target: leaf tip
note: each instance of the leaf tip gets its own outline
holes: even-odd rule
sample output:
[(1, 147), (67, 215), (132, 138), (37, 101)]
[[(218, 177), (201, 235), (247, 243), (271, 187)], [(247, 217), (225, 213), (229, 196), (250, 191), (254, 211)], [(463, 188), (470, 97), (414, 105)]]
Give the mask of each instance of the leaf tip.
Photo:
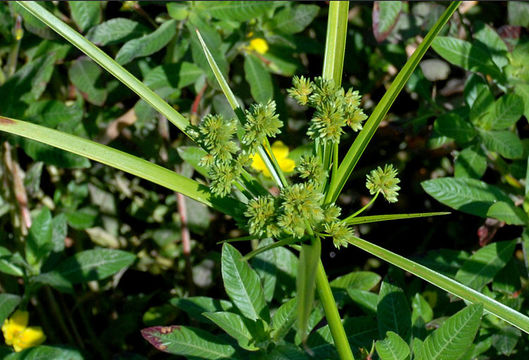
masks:
[(157, 349), (161, 351), (167, 351), (167, 346), (161, 340), (160, 336), (166, 334), (176, 331), (180, 331), (181, 327), (177, 325), (170, 326), (157, 326), (146, 328), (141, 330), (141, 336)]

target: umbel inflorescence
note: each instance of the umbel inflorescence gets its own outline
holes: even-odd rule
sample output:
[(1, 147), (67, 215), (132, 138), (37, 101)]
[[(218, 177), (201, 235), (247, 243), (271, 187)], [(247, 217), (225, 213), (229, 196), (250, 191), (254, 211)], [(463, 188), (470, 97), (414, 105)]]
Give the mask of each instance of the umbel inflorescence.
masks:
[[(333, 204), (323, 204), (324, 198), (323, 190), (328, 179), (328, 169), (324, 169), (322, 159), (316, 155), (302, 156), (295, 169), (300, 181), (293, 184), (283, 184), (278, 196), (266, 195), (253, 195), (248, 200), (244, 214), (247, 221), (247, 227), (250, 234), (258, 237), (287, 238), (301, 239), (308, 235), (332, 238), (336, 247), (347, 246), (353, 235), (353, 229), (340, 219), (341, 209)], [(278, 134), (283, 124), (276, 112), (276, 105), (272, 100), (265, 104), (257, 104), (246, 110), (240, 128), (236, 119), (227, 120), (220, 115), (208, 115), (191, 132), (195, 139), (208, 153), (201, 160), (201, 165), (208, 168), (213, 194), (222, 197), (230, 193), (234, 184), (240, 189), (242, 185), (239, 181), (243, 172), (251, 169), (251, 160), (263, 145)], [(287, 91), (299, 104), (311, 107), (315, 110), (307, 133), (310, 138), (328, 144), (337, 144), (347, 125), (354, 131), (360, 131), (366, 116), (360, 106), (360, 94), (350, 89), (346, 92), (332, 81), (320, 77), (312, 81), (303, 77), (293, 77), (293, 87)], [(398, 181), (395, 169), (387, 167), (383, 170), (377, 168), (368, 178), (368, 188), (372, 194), (382, 193), (390, 203), (397, 200)]]

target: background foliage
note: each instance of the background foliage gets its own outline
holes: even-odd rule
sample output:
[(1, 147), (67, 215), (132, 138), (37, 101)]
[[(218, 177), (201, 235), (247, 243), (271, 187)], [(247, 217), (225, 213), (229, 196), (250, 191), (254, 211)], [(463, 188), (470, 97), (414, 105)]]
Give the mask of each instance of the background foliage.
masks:
[[(189, 324), (219, 335), (229, 321), (221, 315), (235, 305), (244, 317), (253, 319), (253, 312), (270, 308), (272, 333), (259, 335), (259, 328), (250, 328), (220, 350), (231, 357), (238, 348), (252, 351), (263, 342), (286, 338), (292, 343), (299, 343), (290, 330), (297, 260), (290, 250), (279, 248), (252, 258), (249, 279), (263, 284), (263, 294), (253, 294), (251, 303), (237, 303), (222, 270), (240, 253), (227, 245), (222, 253), (217, 241), (242, 236), (233, 221), (192, 200), (85, 159), (35, 142), (2, 134), (0, 214), (0, 320), (4, 320), (21, 301), (28, 306), (32, 321), (41, 324), (51, 346), (62, 344), (67, 348), (42, 346), (25, 352), (32, 356), (69, 352), (73, 358), (98, 354), (104, 358), (165, 358), (143, 339), (139, 329), (174, 324)], [(529, 5), (522, 2), (468, 3), (462, 6), (429, 51), (379, 130), (339, 201), (346, 213), (368, 201), (364, 175), (377, 166), (391, 161), (399, 170), (402, 190), (397, 205), (377, 203), (377, 213), (409, 213), (455, 209), (451, 216), (356, 226), (358, 235), (410, 257), (527, 314), (527, 185), (529, 93), (528, 45)], [(297, 161), (305, 151), (306, 112), (285, 95), (293, 74), (321, 74), (328, 6), (322, 3), (257, 3), (234, 4), (125, 2), (81, 2), (43, 4), (109, 54), (194, 123), (210, 112), (233, 116), (204, 55), (194, 29), (199, 29), (221, 70), (243, 104), (275, 99), (281, 118), (289, 123), (279, 138), (291, 148), (290, 157)], [(15, 3), (0, 3), (1, 115), (18, 118), (105, 143), (204, 182), (203, 171), (197, 164), (202, 153), (129, 90)], [(344, 323), (354, 350), (361, 359), (374, 349), (381, 359), (405, 359), (413, 352), (416, 359), (455, 358), (453, 354), (433, 354), (448, 332), (460, 331), (461, 344), (451, 347), (460, 358), (526, 358), (529, 353), (527, 340), (519, 330), (487, 314), (481, 318), (480, 306), (468, 307), (437, 289), (350, 248), (338, 252), (328, 243), (322, 253), (334, 293), (348, 318)], [(443, 3), (376, 2), (372, 5), (351, 3), (343, 86), (357, 88), (364, 97), (365, 113), (370, 113), (414, 48), (446, 7)], [(314, 331), (306, 342), (318, 358), (336, 357), (318, 306), (309, 320)], [(304, 355), (281, 343), (268, 354), (278, 359)], [(243, 254), (250, 250), (250, 244), (236, 245)], [(181, 245), (190, 236), (190, 252)], [(186, 341), (198, 335), (190, 328)], [(353, 139), (341, 141), (346, 151)], [(206, 356), (190, 352), (186, 356)]]

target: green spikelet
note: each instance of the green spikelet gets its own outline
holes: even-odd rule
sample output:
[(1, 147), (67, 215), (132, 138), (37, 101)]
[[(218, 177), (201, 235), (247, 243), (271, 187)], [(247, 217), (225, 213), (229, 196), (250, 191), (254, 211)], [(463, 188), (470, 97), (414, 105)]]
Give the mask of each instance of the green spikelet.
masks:
[(288, 94), (293, 98), (301, 105), (307, 105), (309, 100), (309, 96), (310, 96), (313, 90), (313, 85), (311, 81), (303, 76), (299, 77), (294, 75), (293, 82), (293, 87), (287, 90)]
[(375, 194), (380, 191), (388, 202), (392, 203), (397, 202), (398, 192), (401, 188), (397, 185), (400, 181), (397, 177), (398, 174), (396, 169), (390, 164), (386, 164), (384, 168), (379, 167), (376, 169), (371, 171), (367, 177), (366, 186), (369, 190), (370, 194), (374, 195)]
[(276, 134), (280, 133), (280, 129), (283, 123), (279, 120), (279, 116), (275, 113), (276, 105), (274, 101), (270, 101), (266, 104), (254, 104), (249, 111), (246, 111), (246, 116), (247, 122), (244, 127), (245, 133), (242, 139), (242, 143), (247, 146), (250, 153), (255, 153), (257, 149), (267, 137), (273, 138)]

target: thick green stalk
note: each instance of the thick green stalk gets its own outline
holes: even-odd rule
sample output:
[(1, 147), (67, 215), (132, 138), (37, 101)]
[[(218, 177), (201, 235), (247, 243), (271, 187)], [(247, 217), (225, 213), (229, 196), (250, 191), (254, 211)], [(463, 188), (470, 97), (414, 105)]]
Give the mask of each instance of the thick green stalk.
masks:
[(395, 100), (401, 91), (435, 38), (461, 3), (461, 1), (451, 3), (425, 37), (423, 41), (408, 60), (376, 107), (352, 145), (340, 165), (336, 176), (333, 175), (329, 189), (326, 195), (325, 204), (333, 203), (337, 198), (380, 123), (386, 115)]
[[(324, 64), (322, 73), (322, 77), (326, 79), (331, 80), (340, 87), (343, 74), (343, 67), (347, 32), (349, 1), (331, 1), (329, 7), (325, 49), (324, 58)], [(325, 144), (319, 142), (315, 145), (322, 148), (318, 150), (323, 154), (323, 160), (324, 168), (330, 171), (331, 158), (333, 153), (331, 149), (332, 144), (329, 143)], [(333, 165), (332, 177), (336, 176)]]
[[(347, 30), (349, 1), (331, 1), (329, 9), (324, 65), (322, 76), (326, 79), (333, 80), (336, 85), (340, 86), (343, 73), (343, 67)], [(355, 360), (349, 344), (329, 283), (325, 270), (319, 259), (316, 271), (316, 286), (334, 342), (340, 357), (343, 360)], [(337, 147), (332, 151), (329, 143), (325, 152), (322, 145), (317, 149), (317, 153), (323, 154), (323, 164), (330, 164), (332, 154), (336, 153), (334, 161), (337, 161)], [(333, 170), (332, 177), (337, 176)]]
[(479, 303), (483, 304), (485, 310), (525, 332), (529, 334), (529, 317), (491, 298), (452, 279), (415, 262), (362, 239), (355, 237), (349, 242), (353, 245), (408, 272), (466, 301), (477, 304)]
[(325, 314), (336, 348), (341, 359), (344, 360), (354, 359), (341, 319), (340, 315), (336, 306), (336, 303), (331, 290), (321, 259), (318, 264), (316, 275), (316, 285), (319, 297), (324, 309)]

